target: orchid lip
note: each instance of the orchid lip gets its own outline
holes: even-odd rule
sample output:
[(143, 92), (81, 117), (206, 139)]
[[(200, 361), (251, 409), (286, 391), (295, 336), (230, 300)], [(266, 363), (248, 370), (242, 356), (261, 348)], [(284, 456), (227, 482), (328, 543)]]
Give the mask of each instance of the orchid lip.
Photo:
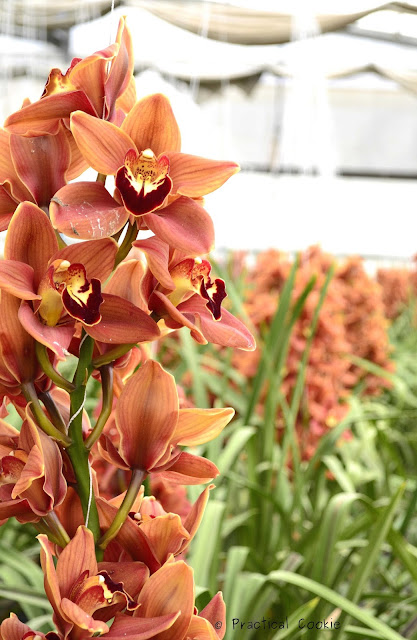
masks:
[(135, 150), (131, 149), (126, 154), (124, 166), (117, 171), (116, 178), (116, 186), (119, 190), (125, 206), (130, 213), (137, 216), (146, 214), (156, 210), (162, 205), (172, 189), (173, 184), (169, 174), (169, 161), (166, 155), (157, 158), (151, 149), (146, 149), (137, 154)]

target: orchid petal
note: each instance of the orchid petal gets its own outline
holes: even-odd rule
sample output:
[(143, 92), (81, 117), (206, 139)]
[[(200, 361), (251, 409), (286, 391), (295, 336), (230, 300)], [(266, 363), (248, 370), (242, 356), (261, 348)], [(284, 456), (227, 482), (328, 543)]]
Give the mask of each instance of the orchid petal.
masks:
[(70, 81), (79, 89), (83, 90), (88, 97), (95, 110), (95, 112), (99, 117), (103, 117), (104, 97), (104, 88), (107, 66), (110, 61), (114, 59), (118, 52), (119, 46), (116, 42), (103, 49), (79, 61), (70, 71)]
[(44, 574), (44, 586), (47, 597), (53, 608), (55, 613), (59, 620), (65, 623), (66, 622), (62, 615), (61, 604), (61, 596), (59, 583), (52, 555), (49, 541), (46, 535), (40, 534), (37, 537), (41, 546), (40, 556), (42, 569)]
[(223, 639), (226, 632), (226, 607), (223, 599), (222, 592), (219, 591), (199, 614), (199, 617), (206, 619), (213, 625), (219, 622), (221, 623), (219, 630), (216, 625), (216, 632), (219, 640)]
[[(202, 457), (185, 452), (181, 452), (179, 458), (166, 470), (160, 472), (160, 477), (168, 480), (173, 484), (197, 485), (209, 482), (219, 475), (220, 472), (214, 463)], [(158, 472), (157, 467), (154, 472)]]
[(214, 229), (212, 220), (204, 208), (193, 200), (182, 196), (166, 207), (154, 213), (148, 213), (145, 218), (146, 225), (162, 240), (172, 247), (193, 254), (205, 254), (212, 250), (214, 242)]
[(215, 630), (209, 621), (199, 616), (193, 615), (186, 636), (187, 640), (193, 639), (204, 640), (220, 640)]
[[(44, 479), (42, 487), (42, 491), (51, 498), (52, 505), (57, 506), (62, 503), (65, 497), (67, 489), (67, 485), (62, 471), (63, 467), (62, 455), (56, 442), (39, 429), (34, 421), (29, 408), (30, 405), (26, 405), (26, 420), (24, 421), (21, 429), (19, 443), (22, 448), (29, 448), (23, 443), (32, 441), (40, 449), (42, 456), (44, 468)], [(25, 496), (30, 503), (29, 496)]]
[(8, 117), (5, 122), (5, 127), (9, 132), (30, 137), (37, 135), (50, 134), (56, 134), (60, 126), (60, 119), (69, 117), (71, 113), (78, 110), (87, 114), (97, 115), (90, 101), (83, 91), (72, 91), (70, 92), (60, 93), (47, 96), (17, 111)]
[(11, 220), (5, 242), (4, 253), (4, 258), (8, 260), (15, 260), (30, 265), (34, 271), (34, 291), (37, 291), (40, 282), (45, 274), (50, 256), (58, 251), (58, 243), (52, 226), (46, 214), (35, 205), (29, 202), (24, 202), (18, 206)]
[(71, 115), (71, 130), (78, 146), (81, 152), (91, 167), (100, 173), (107, 175), (116, 173), (119, 168), (123, 166), (126, 153), (131, 149), (136, 149), (134, 143), (128, 135), (121, 129), (109, 122), (95, 118), (81, 111), (77, 111)]
[(0, 291), (0, 352), (3, 363), (18, 382), (27, 382), (34, 379), (36, 370), (36, 362), (34, 342), (33, 338), (25, 331), (18, 319), (18, 313), (21, 301), (5, 291)]
[(159, 337), (160, 333), (157, 325), (151, 317), (133, 304), (119, 297), (105, 293), (103, 295), (103, 302), (100, 308), (101, 320), (97, 325), (84, 327), (88, 334), (96, 340), (106, 343), (125, 344), (150, 341)]
[(12, 197), (4, 186), (0, 184), (0, 231), (5, 231), (8, 227), (13, 214), (17, 206), (17, 203)]
[(127, 260), (120, 263), (114, 272), (110, 280), (105, 287), (105, 292), (116, 295), (127, 300), (145, 312), (148, 311), (147, 306), (141, 294), (141, 283), (144, 273), (144, 266), (140, 260)]
[(98, 442), (98, 450), (100, 455), (105, 461), (114, 466), (120, 469), (128, 470), (130, 469), (129, 465), (125, 462), (118, 452), (116, 447), (113, 444), (110, 438), (104, 433), (100, 438)]
[(61, 609), (66, 618), (72, 622), (77, 627), (87, 631), (90, 636), (105, 634), (109, 629), (108, 625), (100, 620), (96, 620), (80, 608), (77, 604), (66, 598), (63, 598), (61, 602)]
[(51, 198), (65, 183), (65, 175), (70, 164), (71, 156), (70, 147), (62, 126), (56, 135), (39, 136), (30, 138), (12, 134), (10, 138), (10, 148), (13, 161), (17, 173), (22, 181), (28, 188), (35, 202), (40, 206), (48, 206)]
[(60, 589), (61, 597), (70, 597), (72, 588), (83, 572), (87, 571), (87, 577), (96, 575), (98, 571), (95, 550), (94, 538), (92, 532), (84, 526), (79, 526), (75, 536), (62, 551), (59, 558), (56, 571)]
[(152, 294), (149, 300), (149, 308), (156, 312), (161, 318), (164, 318), (166, 326), (171, 329), (179, 329), (184, 326), (190, 329), (191, 336), (200, 344), (204, 345), (208, 343), (203, 334), (193, 321), (193, 316), (188, 317), (176, 308), (164, 293), (155, 290)]
[(230, 177), (239, 171), (239, 167), (235, 162), (218, 161), (187, 154), (179, 153), (167, 153), (170, 163), (170, 176), (174, 183), (173, 193), (176, 193), (193, 198), (203, 196), (214, 191), (224, 184)]
[(41, 452), (38, 446), (33, 446), (29, 452), (28, 458), (20, 474), (20, 476), (13, 488), (11, 496), (14, 500), (16, 497), (27, 499), (32, 510), (38, 515), (46, 515), (48, 508), (45, 509), (45, 505), (40, 504), (38, 509), (34, 510), (32, 505), (29, 501), (28, 495), (23, 495), (31, 486), (36, 480), (41, 478), (44, 474), (44, 465)]
[(218, 436), (233, 417), (235, 412), (233, 408), (211, 409), (181, 409), (179, 412), (179, 417), (177, 426), (173, 438), (174, 444), (182, 446), (194, 446), (206, 443)]
[(32, 267), (24, 263), (11, 260), (0, 260), (0, 289), (7, 291), (17, 297), (24, 300), (33, 300), (42, 298), (34, 292), (33, 280), (34, 278), (34, 272)]
[(148, 470), (155, 466), (166, 451), (176, 427), (178, 416), (178, 398), (175, 381), (172, 375), (165, 372), (157, 362), (148, 360), (127, 382), (119, 398), (116, 408), (116, 423), (120, 436), (119, 451), (124, 460), (133, 468)]
[(110, 640), (128, 640), (132, 637), (132, 640), (146, 640), (157, 637), (161, 633), (171, 628), (182, 612), (178, 611), (174, 613), (156, 617), (138, 618), (134, 618), (124, 615), (116, 615), (115, 619), (111, 627), (110, 632), (105, 636)]
[(44, 345), (53, 351), (60, 360), (65, 360), (68, 355), (68, 351), (74, 332), (74, 326), (54, 326), (50, 327), (40, 322), (37, 315), (35, 315), (31, 307), (27, 302), (23, 302), (20, 307), (18, 312), (18, 316), (20, 323), (27, 333), (37, 341)]
[(162, 153), (169, 151), (179, 151), (181, 147), (181, 138), (179, 128), (172, 110), (169, 100), (163, 94), (154, 94), (139, 100), (129, 113), (124, 121), (122, 125), (122, 129), (134, 142), (138, 151), (142, 151), (146, 149), (151, 149), (157, 156)]
[(10, 194), (15, 200), (19, 202), (32, 199), (30, 192), (18, 176), (12, 160), (10, 149), (10, 134), (5, 130), (0, 128), (0, 184), (8, 183), (10, 186)]
[(132, 76), (124, 92), (116, 101), (116, 111), (122, 111), (123, 115), (129, 113), (137, 101), (136, 94), (136, 84), (134, 76)]
[(112, 61), (110, 70), (104, 86), (105, 98), (108, 111), (108, 119), (111, 121), (117, 98), (123, 94), (127, 88), (133, 75), (134, 67), (134, 59), (132, 39), (130, 32), (126, 25), (126, 19), (121, 17), (119, 23), (116, 41), (119, 45), (119, 51)]
[(8, 501), (6, 500), (0, 500), (0, 521), (13, 517), (18, 518), (20, 522), (34, 522), (39, 521), (39, 517), (31, 510), (26, 499), (12, 499)]
[(169, 245), (155, 236), (142, 240), (137, 240), (132, 243), (134, 247), (141, 249), (146, 255), (148, 265), (150, 270), (154, 276), (162, 286), (169, 290), (175, 289), (175, 285), (170, 275), (168, 267), (169, 261)]
[(211, 484), (205, 488), (196, 501), (184, 521), (184, 527), (189, 533), (189, 539), (186, 544), (183, 545), (182, 552), (186, 549), (196, 533), (201, 522), (208, 500), (210, 491), (215, 487)]
[[(142, 562), (148, 567), (151, 573), (159, 570), (160, 564), (157, 559), (155, 553), (151, 544), (136, 522), (127, 517), (115, 539), (131, 557), (134, 560)], [(97, 506), (99, 513), (101, 525), (105, 530), (109, 528), (114, 519), (118, 509), (102, 498), (97, 498)]]
[(127, 220), (129, 215), (124, 208), (115, 201), (101, 182), (77, 182), (65, 186), (57, 192), (51, 200), (50, 209), (51, 222), (60, 232), (77, 239), (92, 239), (112, 236), (123, 227)]
[(192, 569), (181, 561), (173, 563), (166, 563), (155, 573), (147, 581), (138, 598), (139, 607), (135, 612), (132, 619), (154, 617), (181, 612), (181, 614), (169, 630), (158, 634), (158, 640), (168, 640), (184, 638), (192, 617), (194, 605), (194, 585)]
[(117, 243), (111, 238), (104, 238), (102, 239), (78, 243), (70, 245), (59, 251), (51, 258), (50, 263), (57, 259), (66, 260), (72, 263), (81, 263), (85, 267), (87, 278), (90, 279), (95, 278), (103, 282), (107, 279), (112, 272), (115, 258), (118, 248)]
[(146, 581), (149, 577), (149, 569), (143, 562), (135, 561), (131, 561), (129, 562), (100, 562), (98, 566), (98, 572), (105, 571), (114, 583), (122, 583), (124, 589), (135, 601), (137, 597)]
[(66, 182), (68, 182), (76, 178), (77, 178), (89, 168), (89, 164), (84, 158), (80, 151), (70, 130), (65, 127), (64, 126), (63, 130), (67, 138), (69, 144), (70, 150), (70, 164), (66, 173)]
[(145, 521), (140, 525), (141, 529), (151, 542), (156, 552), (156, 555), (161, 565), (165, 563), (171, 554), (176, 555), (180, 553), (185, 542), (189, 542), (189, 534), (182, 524), (180, 516), (176, 514), (170, 513), (165, 515), (150, 519)]
[(221, 321), (215, 321), (210, 313), (206, 308), (204, 300), (197, 294), (178, 305), (178, 311), (187, 316), (193, 316), (201, 332), (208, 341), (218, 345), (237, 348), (249, 351), (253, 351), (256, 346), (254, 338), (245, 325), (226, 310), (223, 310)]

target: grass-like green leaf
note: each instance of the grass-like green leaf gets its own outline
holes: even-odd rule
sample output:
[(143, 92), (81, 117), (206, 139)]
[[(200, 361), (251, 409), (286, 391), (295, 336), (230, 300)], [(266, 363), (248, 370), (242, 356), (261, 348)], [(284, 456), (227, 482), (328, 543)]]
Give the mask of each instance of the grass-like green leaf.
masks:
[[(282, 588), (282, 583), (288, 583), (299, 587), (327, 601), (370, 629), (379, 633), (384, 640), (400, 640), (404, 637), (401, 636), (366, 610), (358, 606), (347, 598), (339, 594), (334, 590), (308, 578), (295, 573), (278, 570), (269, 573), (269, 580), (274, 584)], [(338, 632), (336, 630), (332, 632), (332, 637)]]

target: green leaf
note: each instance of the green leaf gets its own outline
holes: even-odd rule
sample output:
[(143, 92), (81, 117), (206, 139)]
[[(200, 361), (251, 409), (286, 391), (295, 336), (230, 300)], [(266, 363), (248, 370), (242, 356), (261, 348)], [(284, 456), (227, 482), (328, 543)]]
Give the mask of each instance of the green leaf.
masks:
[(342, 528), (346, 521), (347, 515), (353, 502), (361, 498), (360, 494), (354, 493), (340, 493), (331, 498), (325, 510), (318, 534), (318, 544), (315, 550), (315, 560), (312, 572), (312, 578), (326, 585), (330, 585), (337, 570), (336, 543), (338, 542)]
[[(357, 567), (352, 580), (348, 593), (348, 598), (354, 603), (358, 602), (368, 579), (372, 572), (379, 556), (382, 544), (386, 539), (389, 533), (392, 522), (405, 489), (405, 483), (403, 483), (394, 495), (386, 508), (382, 510), (376, 521), (369, 538), (368, 545), (362, 554), (361, 561)], [(335, 637), (339, 637), (346, 622), (349, 613), (346, 609), (340, 616), (340, 629), (335, 633)]]
[(236, 459), (246, 446), (248, 441), (256, 432), (256, 428), (247, 426), (240, 428), (233, 433), (220, 455), (216, 463), (221, 473), (229, 471)]
[[(385, 640), (404, 640), (401, 636), (364, 609), (358, 606), (346, 597), (342, 596), (335, 591), (319, 583), (301, 575), (285, 571), (278, 570), (270, 573), (268, 579), (277, 586), (282, 586), (283, 582), (297, 586), (314, 594), (330, 603), (369, 628), (380, 633), (381, 637)], [(332, 633), (333, 638), (337, 630)]]
[(236, 546), (230, 548), (227, 555), (226, 569), (224, 583), (224, 598), (226, 605), (228, 604), (231, 599), (232, 594), (237, 575), (242, 572), (249, 553), (249, 547)]
[(9, 589), (0, 587), (0, 596), (19, 603), (26, 603), (32, 605), (34, 605), (49, 611), (51, 608), (51, 606), (45, 595), (37, 594), (32, 590), (20, 588)]
[(287, 629), (280, 630), (273, 636), (272, 640), (283, 640), (288, 637), (294, 637), (294, 633), (300, 631), (299, 622), (302, 618), (307, 619), (311, 616), (321, 598), (316, 597), (302, 605), (288, 617)]
[(202, 522), (199, 528), (198, 535), (192, 542), (190, 554), (188, 558), (188, 563), (193, 567), (195, 574), (195, 582), (201, 586), (206, 587), (211, 591), (215, 593), (217, 590), (217, 575), (221, 545), (221, 527), (226, 505), (222, 502), (214, 500), (210, 500), (207, 505)]

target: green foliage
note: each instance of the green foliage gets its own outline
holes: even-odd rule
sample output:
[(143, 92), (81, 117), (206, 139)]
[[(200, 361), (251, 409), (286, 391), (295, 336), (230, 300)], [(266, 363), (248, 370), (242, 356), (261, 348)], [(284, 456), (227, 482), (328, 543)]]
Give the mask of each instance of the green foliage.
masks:
[[(269, 328), (256, 337), (263, 350), (257, 373), (251, 384), (231, 365), (231, 355), (225, 352), (220, 362), (212, 345), (201, 348), (184, 336), (181, 342), (182, 359), (175, 373), (180, 380), (187, 367), (192, 371), (191, 393), (206, 405), (215, 396), (214, 406), (232, 405), (239, 415), (217, 440), (198, 450), (217, 462), (221, 473), (190, 555), (198, 584), (213, 593), (223, 588), (228, 612), (226, 640), (260, 638), (276, 639), (306, 637), (313, 640), (330, 637), (328, 630), (299, 628), (299, 620), (338, 622), (330, 634), (339, 640), (350, 638), (417, 638), (417, 472), (417, 433), (414, 426), (417, 413), (417, 334), (410, 309), (393, 323), (390, 332), (396, 371), (392, 374), (367, 361), (351, 358), (363, 370), (387, 378), (391, 386), (376, 397), (363, 397), (358, 389), (351, 399), (349, 415), (323, 437), (310, 461), (300, 460), (295, 429), (296, 418), (302, 401), (309, 351), (320, 311), (332, 273), (327, 278), (318, 301), (292, 396), (288, 402), (280, 391), (291, 332), (315, 283), (313, 277), (295, 303), (292, 296), (297, 266), (296, 260)], [(263, 620), (287, 622), (284, 629), (251, 628), (249, 623)], [(232, 312), (243, 312), (238, 282), (233, 283)], [(276, 416), (281, 415), (286, 428), (279, 443), (276, 436)], [(255, 411), (264, 390), (264, 419)], [(233, 630), (233, 620), (248, 623)], [(347, 430), (352, 431), (352, 439), (342, 437)]]

